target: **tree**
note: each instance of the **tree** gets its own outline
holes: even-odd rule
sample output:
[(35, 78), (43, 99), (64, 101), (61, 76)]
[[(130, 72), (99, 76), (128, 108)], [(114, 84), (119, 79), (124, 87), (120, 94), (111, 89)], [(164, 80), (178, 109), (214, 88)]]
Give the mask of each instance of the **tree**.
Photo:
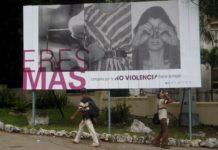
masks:
[[(214, 33), (212, 32), (211, 31), (210, 23), (215, 19), (218, 19), (218, 1), (216, 0), (199, 0), (200, 16), (200, 33), (201, 39), (205, 42), (209, 44), (210, 42), (214, 47), (215, 36), (214, 38)], [(191, 0), (193, 3), (197, 5), (193, 0)]]
[[(218, 47), (214, 47), (210, 50), (206, 49), (201, 49), (201, 63), (204, 64), (208, 64), (206, 63), (210, 64), (212, 72), (214, 68), (214, 67), (218, 66)], [(213, 84), (214, 76), (213, 71), (211, 74), (211, 84), (212, 82), (211, 87), (211, 100), (213, 100)]]

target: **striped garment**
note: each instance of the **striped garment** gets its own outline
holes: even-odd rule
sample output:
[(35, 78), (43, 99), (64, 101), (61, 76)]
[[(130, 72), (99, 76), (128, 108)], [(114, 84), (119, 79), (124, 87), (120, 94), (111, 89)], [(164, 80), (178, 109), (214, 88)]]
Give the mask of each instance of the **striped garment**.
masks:
[[(102, 47), (102, 51), (106, 52), (111, 51), (123, 51), (128, 52), (130, 51), (131, 35), (131, 4), (129, 3), (115, 3), (115, 8), (110, 11), (107, 11), (100, 6), (105, 5), (110, 5), (106, 3), (97, 3), (99, 4), (94, 4), (89, 6), (85, 8), (85, 23), (86, 35), (90, 40), (90, 36), (92, 40), (86, 41), (85, 45), (88, 45), (92, 43), (97, 42), (100, 47)], [(98, 61), (94, 64), (94, 68), (91, 69), (93, 70), (128, 70), (129, 68), (127, 57), (116, 57), (106, 58), (104, 57)]]

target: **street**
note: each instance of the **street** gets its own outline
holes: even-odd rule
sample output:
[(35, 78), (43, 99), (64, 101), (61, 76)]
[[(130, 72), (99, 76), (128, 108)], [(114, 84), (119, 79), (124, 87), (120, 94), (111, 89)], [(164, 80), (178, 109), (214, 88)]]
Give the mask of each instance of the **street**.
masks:
[[(157, 150), (162, 149), (158, 147), (154, 147), (150, 145), (138, 144), (120, 143), (116, 143), (100, 142), (101, 146), (97, 148), (93, 147), (89, 147), (92, 141), (90, 140), (81, 140), (81, 144), (76, 144), (72, 143), (72, 139), (68, 138), (64, 138), (51, 136), (45, 136), (29, 135), (13, 133), (9, 133), (0, 131), (0, 150), (82, 150), (88, 150), (92, 149), (105, 150), (151, 150)], [(193, 150), (210, 150), (207, 148), (195, 148), (175, 147), (171, 147), (171, 150), (188, 150), (186, 149)]]

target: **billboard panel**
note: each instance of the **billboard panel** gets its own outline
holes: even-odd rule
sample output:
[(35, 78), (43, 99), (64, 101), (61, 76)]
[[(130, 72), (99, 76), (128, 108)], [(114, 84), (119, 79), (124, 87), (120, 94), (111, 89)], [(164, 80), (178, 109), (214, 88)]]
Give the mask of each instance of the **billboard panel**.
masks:
[(86, 4), (54, 5), (24, 6), (24, 48), (23, 89), (79, 89), (83, 88), (92, 89), (117, 89), (146, 88), (166, 88), (189, 87), (201, 87), (200, 74), (200, 58), (199, 35), (199, 17), (198, 6), (188, 1), (174, 0), (170, 1), (133, 2), (115, 3), (92, 3)]

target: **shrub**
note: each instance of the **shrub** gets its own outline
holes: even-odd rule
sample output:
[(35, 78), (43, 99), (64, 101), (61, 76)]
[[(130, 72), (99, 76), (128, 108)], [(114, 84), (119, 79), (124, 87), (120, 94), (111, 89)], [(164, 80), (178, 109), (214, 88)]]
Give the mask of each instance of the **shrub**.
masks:
[(14, 102), (13, 110), (16, 112), (26, 112), (26, 110), (29, 106), (30, 102), (29, 104), (26, 99), (23, 97), (24, 98), (18, 97), (17, 97)]
[(41, 91), (36, 94), (36, 108), (40, 109), (47, 108), (53, 108), (58, 106), (62, 107), (66, 105), (67, 103), (67, 94), (63, 92), (46, 91)]
[(115, 107), (112, 107), (111, 111), (111, 115), (112, 117), (111, 122), (115, 124), (120, 123), (127, 123), (130, 121), (128, 120), (130, 117), (130, 107), (125, 104), (127, 103), (122, 103), (124, 104), (119, 104)]
[[(126, 103), (121, 103), (123, 104), (118, 104), (114, 107), (111, 108), (111, 123), (114, 124), (127, 124), (131, 122), (130, 108), (130, 106), (127, 106)], [(107, 122), (108, 116), (108, 108), (104, 108), (101, 112), (99, 117), (98, 120), (99, 124), (104, 124), (104, 126)]]
[(0, 90), (0, 106), (1, 108), (8, 107), (12, 107), (13, 105), (13, 101), (15, 98), (15, 94), (14, 94), (11, 92), (6, 88), (2, 88), (2, 90)]
[(25, 96), (17, 94), (19, 93), (15, 91), (7, 88), (5, 87), (0, 90), (0, 108), (12, 108), (17, 111), (25, 112), (25, 110), (28, 106), (28, 104), (25, 98)]

